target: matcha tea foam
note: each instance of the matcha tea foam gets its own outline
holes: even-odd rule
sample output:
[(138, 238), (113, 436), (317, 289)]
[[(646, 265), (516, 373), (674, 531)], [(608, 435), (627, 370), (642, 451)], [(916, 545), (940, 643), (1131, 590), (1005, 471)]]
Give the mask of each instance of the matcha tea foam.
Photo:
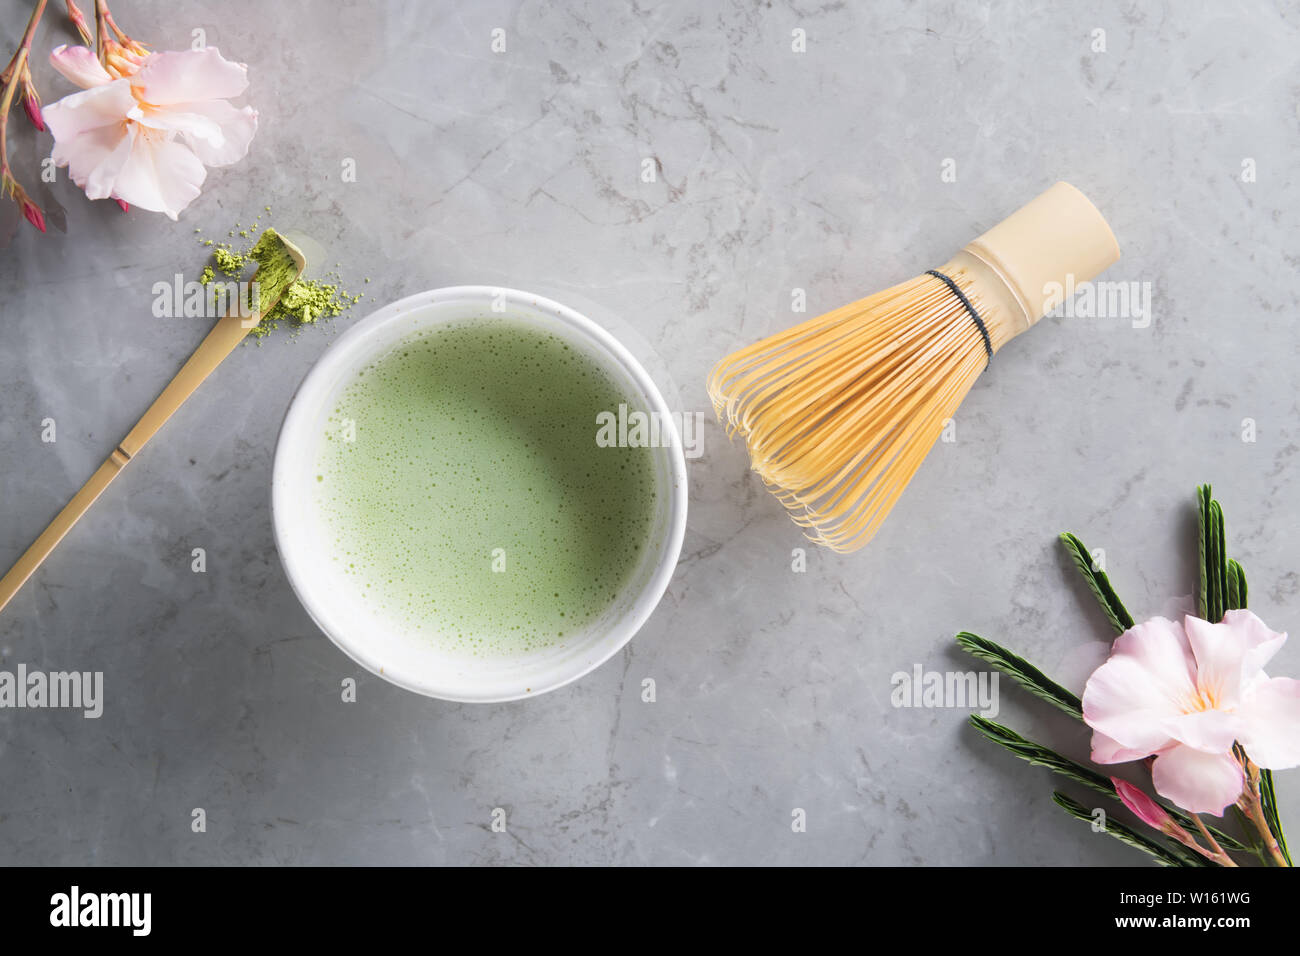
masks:
[(597, 440), (599, 414), (639, 407), (598, 365), (560, 337), (514, 319), (486, 317), (425, 329), (362, 368), (341, 390), (319, 445), (312, 491), (337, 568), (380, 616), (446, 650), (481, 657), (504, 657), (559, 645), (610, 607), (638, 566), (652, 529), (657, 491), (652, 448), (602, 446)]

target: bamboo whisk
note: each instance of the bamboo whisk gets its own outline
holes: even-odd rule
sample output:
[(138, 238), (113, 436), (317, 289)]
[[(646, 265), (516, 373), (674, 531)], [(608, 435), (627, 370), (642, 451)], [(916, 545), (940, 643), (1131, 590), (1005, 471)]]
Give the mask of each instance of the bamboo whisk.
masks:
[(1060, 182), (964, 248), (944, 266), (774, 335), (724, 358), (711, 373), (707, 387), (719, 419), (746, 442), (752, 466), (812, 540), (842, 553), (859, 549), (873, 537), (994, 352), (1062, 301), (1066, 287), (1090, 281), (1120, 257), (1116, 240), (1098, 210), (1074, 187)]

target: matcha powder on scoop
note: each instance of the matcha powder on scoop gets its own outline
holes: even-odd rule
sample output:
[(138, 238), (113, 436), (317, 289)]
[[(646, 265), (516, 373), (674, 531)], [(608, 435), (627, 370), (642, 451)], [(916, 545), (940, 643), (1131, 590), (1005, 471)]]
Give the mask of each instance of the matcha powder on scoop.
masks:
[[(285, 324), (296, 332), (304, 326), (316, 324), (319, 320), (335, 318), (360, 301), (364, 293), (353, 294), (342, 288), (338, 272), (329, 272), (322, 279), (301, 277), (292, 283), (261, 322), (248, 333), (259, 340)], [(265, 233), (259, 236), (261, 229), (258, 221), (244, 229), (239, 224), (227, 234), (229, 240), (244, 240), (245, 248), (237, 248), (233, 241), (198, 240), (204, 245), (212, 248), (212, 259), (201, 272), (199, 280), (205, 287), (220, 275), (235, 280), (242, 279), (248, 265), (265, 265)]]

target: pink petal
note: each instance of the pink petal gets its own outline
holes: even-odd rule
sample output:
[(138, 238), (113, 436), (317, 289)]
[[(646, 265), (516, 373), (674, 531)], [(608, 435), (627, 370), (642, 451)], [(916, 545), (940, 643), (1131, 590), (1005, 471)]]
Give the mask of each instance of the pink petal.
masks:
[(56, 165), (68, 167), (72, 179), (92, 199), (106, 198), (110, 193), (112, 182), (130, 150), (129, 125), (124, 117), (135, 106), (128, 82), (120, 81), (69, 96), (45, 108), (44, 115), (55, 142), (51, 155)]
[[(57, 144), (66, 146), (83, 132), (113, 125), (122, 125), (136, 105), (128, 80), (120, 80), (68, 96), (43, 108), (43, 117)], [(61, 162), (56, 158), (57, 165), (67, 165), (67, 159)]]
[[(96, 170), (105, 164), (124, 144), (129, 152), (130, 136), (126, 123), (87, 131), (78, 136), (70, 143), (56, 143), (52, 155), (57, 166), (68, 166), (72, 181), (85, 191)], [(116, 170), (126, 158), (124, 153), (119, 159), (114, 159), (112, 176), (116, 176)], [(88, 198), (104, 198), (104, 195), (92, 195)]]
[[(77, 141), (79, 151), (77, 164), (93, 162), (93, 166), (85, 170), (79, 179), (74, 171), (74, 182), (84, 190), (88, 198), (94, 200), (109, 198), (114, 194), (116, 181), (132, 152), (137, 133), (134, 127), (128, 126), (126, 135), (120, 137), (109, 146), (112, 137), (93, 131), (82, 135)], [(97, 156), (95, 150), (106, 147), (102, 155)], [(74, 165), (69, 171), (76, 170)]]
[(113, 78), (102, 66), (92, 50), (84, 46), (74, 46), (60, 45), (50, 53), (50, 62), (59, 73), (82, 88), (87, 89), (113, 82)]
[[(1091, 743), (1091, 759), (1095, 762), (1101, 764), (1110, 764), (1127, 762), (1142, 759), (1163, 748), (1158, 747), (1154, 750), (1142, 749), (1128, 749), (1121, 746), (1118, 742), (1098, 731), (1094, 731)], [(1162, 747), (1176, 743), (1171, 739), (1167, 739)]]
[(247, 66), (225, 60), (215, 46), (202, 49), (159, 53), (150, 56), (132, 80), (144, 101), (155, 106), (170, 105), (238, 96), (247, 88)]
[(181, 143), (165, 139), (163, 134), (139, 128), (128, 160), (119, 173), (114, 184), (113, 195), (129, 204), (146, 210), (163, 212), (173, 220), (198, 194), (207, 173), (203, 165), (190, 149)]
[(1188, 614), (1184, 620), (1185, 630), (1196, 661), (1197, 685), (1204, 699), (1212, 702), (1216, 708), (1233, 709), (1240, 698), (1243, 658), (1246, 648), (1241, 634), (1223, 623), (1215, 624)]
[(244, 157), (257, 127), (258, 113), (250, 107), (237, 108), (222, 99), (203, 102), (187, 103), (164, 107), (150, 107), (140, 111), (136, 121), (152, 128), (180, 133), (185, 141), (206, 166), (223, 166), (233, 164)]
[(1300, 681), (1278, 677), (1257, 683), (1237, 712), (1242, 725), (1238, 739), (1251, 759), (1261, 767), (1278, 770), (1300, 766)]
[(1211, 709), (1194, 711), (1165, 720), (1164, 727), (1170, 737), (1185, 745), (1207, 753), (1220, 754), (1231, 750), (1240, 729), (1240, 719), (1233, 713)]
[(133, 115), (134, 119), (143, 126), (162, 131), (184, 133), (188, 141), (198, 140), (217, 145), (224, 141), (224, 134), (219, 124), (198, 112), (189, 112), (182, 106), (137, 108)]
[(1221, 816), (1225, 808), (1238, 800), (1244, 785), (1244, 776), (1241, 768), (1229, 753), (1209, 754), (1184, 746), (1178, 746), (1157, 757), (1152, 766), (1153, 784), (1157, 792), (1188, 812)]
[(258, 112), (251, 107), (236, 108), (223, 100), (214, 100), (206, 102), (181, 104), (174, 108), (185, 110), (187, 114), (204, 117), (218, 127), (221, 135), (218, 141), (204, 140), (186, 131), (181, 131), (187, 143), (205, 165), (214, 167), (230, 165), (237, 162), (246, 155), (251, 141), (258, 127)]
[(1111, 656), (1088, 680), (1083, 696), (1084, 721), (1126, 749), (1152, 753), (1166, 745), (1170, 735), (1164, 723), (1183, 714), (1182, 702), (1195, 697), (1194, 661), (1181, 625), (1163, 618), (1154, 618), (1128, 630), (1116, 640)]
[(1248, 610), (1229, 610), (1225, 615), (1223, 622), (1241, 641), (1246, 649), (1242, 665), (1242, 684), (1248, 684), (1258, 677), (1263, 668), (1287, 640), (1287, 633), (1272, 632), (1258, 617)]
[(1265, 677), (1262, 669), (1286, 641), (1286, 634), (1273, 632), (1254, 614), (1246, 610), (1234, 610), (1226, 613), (1221, 623), (1211, 623), (1190, 615), (1185, 618), (1186, 632), (1197, 662), (1197, 682), (1204, 701), (1211, 702), (1216, 709), (1231, 710), (1236, 708), (1244, 692), (1256, 681)]

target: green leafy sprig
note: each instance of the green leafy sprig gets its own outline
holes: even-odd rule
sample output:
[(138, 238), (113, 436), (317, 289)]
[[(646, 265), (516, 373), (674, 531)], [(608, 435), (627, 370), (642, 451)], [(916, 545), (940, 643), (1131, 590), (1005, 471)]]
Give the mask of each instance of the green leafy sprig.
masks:
[[(1213, 499), (1211, 485), (1198, 486), (1198, 547), (1201, 560), (1198, 609), (1203, 619), (1219, 621), (1228, 610), (1247, 608), (1248, 588), (1244, 571), (1238, 562), (1226, 557), (1224, 516), (1219, 502)], [(1277, 807), (1274, 779), (1271, 770), (1263, 769), (1260, 773), (1261, 808), (1269, 828), (1288, 866), (1291, 861)]]
[[(1240, 564), (1226, 555), (1223, 511), (1207, 484), (1197, 488), (1199, 590), (1197, 607), (1204, 620), (1219, 621), (1228, 610), (1245, 608), (1248, 595), (1246, 576)], [(966, 631), (955, 636), (959, 647), (1008, 676), (1028, 692), (1073, 717), (1082, 721), (1081, 699), (1020, 656), (990, 640)], [(971, 715), (969, 721), (981, 735), (1035, 766), (1043, 766), (1072, 781), (1111, 798), (1120, 800), (1111, 778), (1024, 737), (1005, 726), (978, 715)], [(1064, 532), (1059, 537), (1117, 635), (1134, 626), (1134, 621), (1090, 551), (1076, 535)], [(1212, 865), (1176, 840), (1154, 840), (1117, 821), (1106, 820), (1105, 829), (1115, 838), (1152, 856), (1160, 865), (1195, 867)], [(1259, 770), (1259, 808), (1287, 866), (1291, 863), (1278, 813), (1275, 786), (1271, 771)], [(1262, 844), (1250, 845), (1172, 806), (1163, 807), (1184, 830), (1194, 831), (1202, 826), (1226, 851), (1252, 851), (1267, 863), (1270, 859)], [(1094, 824), (1094, 813), (1059, 791), (1054, 793), (1054, 801), (1072, 816)], [(1252, 830), (1244, 814), (1238, 809), (1238, 817), (1248, 835)]]
[[(1150, 839), (1119, 821), (1107, 818), (1103, 831), (1126, 844), (1149, 854), (1162, 866), (1193, 867), (1205, 865), (1196, 855), (1172, 843), (1167, 846)], [(1072, 816), (1090, 824), (1095, 824), (1094, 813), (1060, 791), (1053, 791), (1053, 801)]]
[[(970, 722), (984, 737), (1001, 746), (1033, 765), (1045, 767), (1110, 798), (1119, 800), (1115, 786), (1110, 778), (1043, 745), (1023, 737), (1009, 728), (978, 715), (971, 715)], [(1225, 850), (1252, 851), (1251, 847), (1219, 829), (1206, 825), (1209, 831)], [(1161, 804), (1167, 812), (1186, 830), (1194, 830), (1196, 825), (1189, 815), (1176, 806)], [(1177, 853), (1185, 849), (1177, 844), (1171, 844)], [(1202, 861), (1190, 854), (1199, 866)]]

